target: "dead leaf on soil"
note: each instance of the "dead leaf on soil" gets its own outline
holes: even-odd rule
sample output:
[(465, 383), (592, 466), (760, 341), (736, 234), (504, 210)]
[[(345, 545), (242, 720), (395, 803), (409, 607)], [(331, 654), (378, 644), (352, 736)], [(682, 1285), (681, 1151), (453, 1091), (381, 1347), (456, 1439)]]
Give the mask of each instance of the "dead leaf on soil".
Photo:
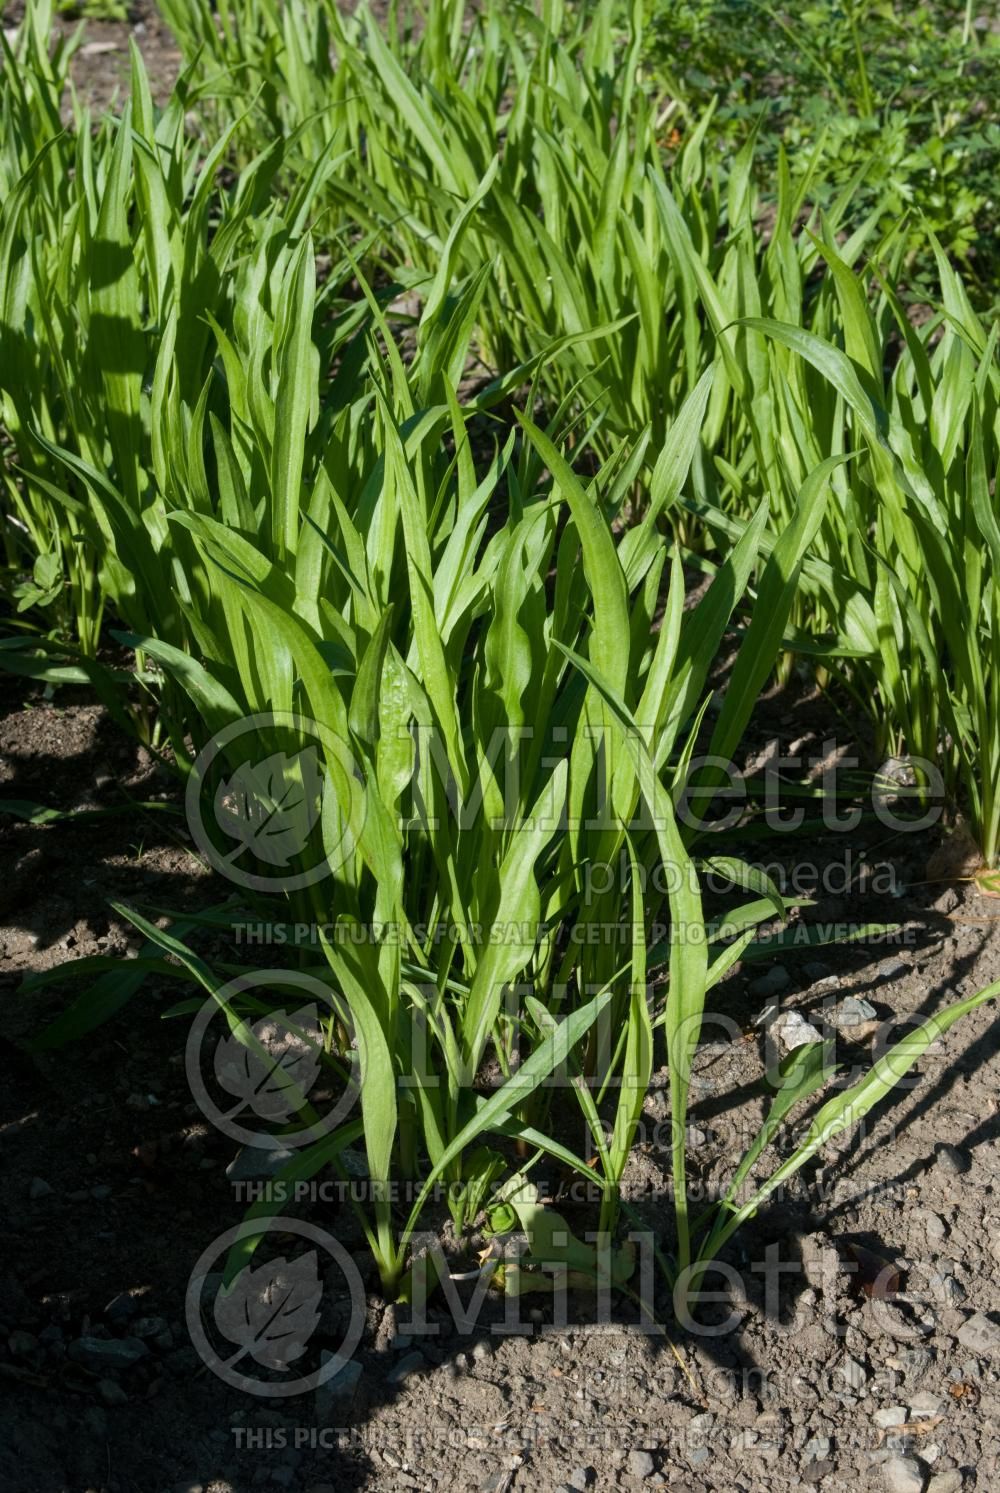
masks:
[(971, 1408), (978, 1404), (980, 1393), (978, 1389), (973, 1383), (966, 1381), (959, 1381), (949, 1386), (949, 1394), (956, 1400)]
[(867, 1298), (886, 1301), (896, 1294), (900, 1287), (900, 1272), (889, 1260), (864, 1246), (845, 1241), (845, 1248), (858, 1267), (854, 1278), (857, 1285)]

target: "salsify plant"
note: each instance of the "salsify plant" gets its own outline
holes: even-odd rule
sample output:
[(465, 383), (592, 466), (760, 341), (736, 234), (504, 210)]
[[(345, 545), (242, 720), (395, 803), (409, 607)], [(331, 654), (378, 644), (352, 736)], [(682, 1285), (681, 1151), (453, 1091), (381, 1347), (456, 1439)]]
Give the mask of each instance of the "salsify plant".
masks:
[[(814, 464), (839, 453), (846, 458), (833, 478), (834, 493), (802, 568), (793, 616), (795, 644), (840, 678), (862, 709), (872, 712), (879, 756), (910, 754), (922, 798), (936, 785), (966, 809), (987, 874), (996, 867), (1000, 846), (997, 569), (1000, 548), (995, 489), (1000, 460), (998, 331), (976, 316), (959, 279), (935, 243), (942, 308), (919, 329), (913, 325), (887, 279), (879, 279), (874, 296), (852, 265), (857, 245), (838, 248), (828, 233), (819, 247), (830, 269), (840, 317), (822, 336), (787, 316), (742, 319), (752, 337), (764, 339), (768, 403), (747, 405), (761, 446), (770, 438), (777, 491), (788, 491)], [(711, 503), (692, 498), (691, 506), (725, 546), (745, 530), (745, 494), (737, 473), (728, 478)], [(765, 535), (761, 546), (768, 551), (777, 535)]]
[[(488, 368), (502, 370), (531, 357), (553, 336), (585, 334), (571, 362), (547, 362), (540, 387), (552, 407), (571, 397), (599, 418), (598, 449), (649, 428), (655, 452), (680, 405), (722, 347), (730, 354), (717, 375), (692, 482), (703, 498), (714, 496), (716, 456), (760, 497), (774, 478), (769, 448), (754, 450), (741, 396), (762, 365), (759, 340), (730, 323), (755, 311), (798, 320), (823, 335), (836, 302), (829, 292), (805, 295), (804, 287), (822, 261), (809, 236), (797, 230), (817, 183), (817, 164), (793, 183), (784, 158), (780, 162), (776, 221), (767, 235), (756, 228), (752, 141), (726, 165), (708, 147), (712, 111), (693, 123), (676, 158), (667, 149), (660, 105), (643, 71), (643, 7), (610, 0), (586, 9), (545, 2), (536, 13), (496, 0), (472, 13), (452, 0), (400, 11), (385, 28), (364, 5), (348, 17), (330, 0), (318, 6), (262, 0), (236, 0), (222, 8), (220, 26), (200, 0), (171, 0), (166, 14), (197, 76), (224, 75), (228, 86), (219, 103), (255, 143), (296, 133), (289, 169), (307, 172), (313, 159), (332, 151), (339, 163), (324, 185), (323, 234), (346, 222), (368, 229), (375, 260), (424, 299), (445, 260), (455, 281), (473, 289), (477, 356)], [(840, 230), (864, 169), (828, 205), (828, 228)], [(872, 234), (875, 212), (851, 235), (855, 254)]]
[[(357, 1207), (385, 1290), (408, 1293), (412, 1234), (440, 1185), (460, 1230), (490, 1205), (520, 1222), (538, 1264), (557, 1258), (551, 1217), (526, 1180), (543, 1157), (586, 1176), (600, 1193), (599, 1250), (574, 1242), (563, 1262), (626, 1286), (632, 1261), (614, 1242), (621, 1190), (659, 1040), (666, 1041), (675, 1229), (663, 1252), (671, 1284), (696, 1283), (735, 1229), (830, 1138), (881, 1100), (944, 1029), (997, 990), (949, 1006), (818, 1106), (801, 1146), (743, 1195), (781, 1121), (836, 1078), (824, 1044), (799, 1049), (773, 1076), (772, 1108), (722, 1200), (697, 1220), (688, 1215), (686, 1120), (707, 994), (789, 905), (762, 874), (711, 851), (709, 813), (718, 779), (698, 758), (731, 759), (777, 657), (794, 645), (877, 683), (911, 749), (947, 729), (966, 763), (978, 822), (996, 854), (994, 664), (977, 669), (976, 638), (992, 639), (994, 521), (988, 474), (996, 462), (996, 350), (942, 266), (946, 316), (938, 345), (912, 332), (887, 289), (871, 311), (850, 267), (871, 239), (871, 222), (837, 247), (837, 211), (814, 237), (796, 230), (805, 199), (782, 172), (777, 219), (766, 242), (754, 229), (748, 152), (720, 183), (695, 129), (672, 173), (662, 163), (655, 110), (641, 88), (639, 8), (619, 38), (609, 3), (566, 35), (557, 5), (532, 18), (491, 5), (466, 28), (461, 6), (432, 4), (421, 36), (383, 37), (369, 17), (264, 0), (169, 9), (224, 80), (194, 54), (164, 110), (154, 109), (138, 55), (122, 118), (60, 129), (68, 49), (49, 54), (45, 0), (36, 0), (6, 76), (0, 238), (3, 421), (16, 454), (5, 470), (6, 540), (28, 610), (3, 662), (44, 679), (89, 678), (117, 713), (136, 682), (149, 692), (205, 858), (240, 889), (227, 903), (161, 927), (149, 909), (121, 908), (146, 937), (136, 960), (84, 960), (76, 973), (94, 982), (37, 1040), (46, 1047), (93, 1030), (154, 975), (199, 986), (172, 1014), (217, 1009), (236, 1048), (259, 1053), (259, 1026), (287, 1008), (289, 979), (323, 998), (315, 1057), (346, 1116), (325, 1134), (315, 1101), (291, 1078), (276, 1136), (297, 1148), (279, 1181), (361, 1166), (369, 1184)], [(275, 917), (296, 931), (282, 956), (240, 965), (202, 951), (198, 933)], [(705, 592), (689, 606), (678, 535), (689, 511), (720, 544)], [(105, 601), (116, 641), (137, 654), (136, 676), (94, 660)], [(184, 124), (208, 94), (221, 131), (206, 155)], [(700, 884), (708, 868), (733, 889), (723, 913), (706, 914)], [(31, 620), (58, 602), (68, 591), (70, 641)], [(736, 653), (712, 724), (706, 711), (722, 647)], [(906, 347), (887, 388), (884, 355), (893, 318)], [(463, 380), (476, 354), (495, 364), (474, 395)], [(400, 1216), (391, 1189), (401, 1177), (415, 1184), (412, 1207)], [(934, 639), (947, 640), (947, 667), (934, 676)], [(567, 1095), (585, 1142), (572, 1146)], [(891, 268), (898, 241), (877, 246)]]
[[(368, 1195), (356, 1204), (386, 1292), (414, 1290), (408, 1244), (438, 1183), (460, 1228), (470, 1224), (506, 1174), (510, 1199), (527, 1230), (534, 1260), (548, 1262), (552, 1218), (509, 1191), (544, 1156), (589, 1177), (601, 1194), (599, 1232), (607, 1248), (573, 1247), (573, 1265), (625, 1285), (632, 1265), (627, 1251), (612, 1250), (621, 1186), (662, 1028), (670, 1067), (675, 1234), (670, 1273), (694, 1283), (750, 1205), (733, 1193), (710, 1223), (688, 1217), (686, 1143), (691, 1070), (708, 993), (757, 937), (761, 924), (789, 910), (768, 880), (740, 863), (709, 855), (674, 805), (686, 792), (704, 808), (714, 782), (697, 769), (699, 734), (715, 757), (731, 756), (782, 642), (797, 580), (842, 458), (825, 461), (804, 480), (788, 525), (759, 569), (756, 600), (720, 708), (709, 732), (707, 682), (735, 610), (757, 564), (768, 515), (762, 505), (697, 604), (686, 608), (683, 565), (660, 517), (678, 501), (699, 437), (712, 368), (682, 406), (654, 463), (643, 519), (629, 528), (618, 522), (645, 449), (620, 446), (589, 480), (577, 476), (548, 432), (524, 414), (519, 437), (477, 452), (482, 408), (463, 409), (446, 374), (464, 361), (462, 304), (430, 296), (409, 368), (376, 297), (365, 287), (365, 355), (346, 352), (321, 401), (322, 298), (308, 237), (293, 246), (279, 304), (275, 376), (264, 377), (275, 333), (263, 315), (241, 323), (233, 343), (214, 327), (221, 363), (213, 408), (203, 400), (193, 413), (186, 451), (213, 453), (221, 506), (215, 512), (163, 495), (167, 523), (186, 537), (171, 549), (191, 630), (187, 650), (153, 630), (121, 638), (156, 663), (186, 697), (208, 751), (200, 752), (187, 782), (205, 853), (222, 870), (240, 866), (237, 904), (202, 916), (214, 928), (267, 915), (269, 871), (280, 866), (282, 921), (304, 931), (292, 941), (294, 975), (329, 1001), (319, 1061), (357, 1105), (331, 1133), (307, 1140), (278, 1180), (301, 1180), (326, 1167), (366, 1167)], [(233, 1040), (256, 1050), (258, 1022), (287, 1005), (287, 978), (262, 964), (220, 964), (196, 952), (190, 919), (168, 932), (143, 911), (123, 908), (148, 941), (136, 960), (87, 962), (85, 974), (102, 976), (39, 1042), (64, 1041), (120, 1008), (148, 974), (181, 974), (205, 995), (176, 1012), (214, 1002)], [(797, 1166), (837, 1127), (858, 1118), (905, 1071), (923, 1048), (895, 1048), (865, 1083), (834, 1096)], [(804, 1053), (778, 1076), (778, 1095), (751, 1163), (793, 1102), (807, 1102), (832, 1077), (825, 1051)], [(698, 877), (708, 867), (751, 894), (719, 920), (705, 917)], [(295, 1142), (318, 1118), (306, 1094), (277, 1136)], [(400, 1218), (392, 1204), (392, 1182), (413, 1177), (413, 1208)], [(586, 1145), (566, 1141), (568, 1093), (585, 1124)], [(755, 1195), (758, 1203), (795, 1167), (786, 1161)], [(942, 1028), (991, 991), (937, 1018)], [(245, 1238), (229, 1261), (232, 1272), (254, 1247)], [(250, 1216), (264, 1221), (276, 1203), (255, 1204)]]

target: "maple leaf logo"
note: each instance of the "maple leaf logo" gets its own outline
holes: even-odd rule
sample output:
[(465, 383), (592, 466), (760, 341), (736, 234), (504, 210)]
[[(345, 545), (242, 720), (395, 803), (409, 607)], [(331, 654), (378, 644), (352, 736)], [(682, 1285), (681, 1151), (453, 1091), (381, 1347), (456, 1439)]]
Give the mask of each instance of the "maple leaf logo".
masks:
[(294, 756), (278, 751), (259, 763), (247, 762), (238, 767), (230, 778), (221, 783), (215, 795), (214, 806), (216, 821), (225, 834), (239, 843), (226, 859), (232, 862), (249, 849), (264, 863), (284, 870), (304, 849), (321, 812), (324, 778), (315, 746), (310, 746)]
[(312, 1250), (292, 1262), (282, 1258), (257, 1268), (244, 1267), (228, 1289), (220, 1287), (214, 1302), (214, 1316), (217, 1327), (230, 1343), (238, 1344), (238, 1351), (226, 1364), (227, 1369), (247, 1355), (264, 1367), (282, 1372), (305, 1352), (309, 1338), (318, 1324), (321, 1289), (316, 1250)]
[(316, 1006), (310, 1003), (290, 1015), (284, 1011), (273, 1013), (219, 1041), (215, 1049), (214, 1066), (218, 1082), (241, 1102), (226, 1118), (248, 1107), (263, 1119), (285, 1121), (300, 1108), (301, 1099), (316, 1081), (322, 1047), (322, 1034)]

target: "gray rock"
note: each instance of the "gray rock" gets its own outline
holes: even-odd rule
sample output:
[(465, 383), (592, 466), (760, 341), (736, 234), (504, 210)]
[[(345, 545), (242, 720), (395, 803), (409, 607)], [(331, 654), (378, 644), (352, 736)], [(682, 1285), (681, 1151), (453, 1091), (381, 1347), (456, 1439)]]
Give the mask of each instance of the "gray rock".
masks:
[(955, 1146), (945, 1143), (939, 1143), (936, 1149), (936, 1164), (941, 1171), (949, 1175), (961, 1175), (967, 1173), (971, 1167), (971, 1162), (967, 1156)]
[(868, 1376), (864, 1366), (851, 1357), (845, 1357), (839, 1369), (839, 1375), (846, 1386), (852, 1393), (858, 1393), (866, 1386)]
[(80, 1338), (69, 1345), (68, 1354), (72, 1360), (96, 1371), (122, 1369), (130, 1367), (149, 1354), (145, 1343), (134, 1337), (119, 1339), (103, 1339), (89, 1336)]
[(692, 1466), (702, 1466), (710, 1460), (711, 1454), (709, 1448), (702, 1446), (691, 1451), (688, 1459)]
[(53, 1194), (53, 1189), (49, 1183), (40, 1177), (33, 1177), (29, 1185), (28, 1193), (29, 1199), (36, 1200)]
[(797, 1010), (790, 1010), (777, 1017), (772, 1024), (772, 1031), (782, 1046), (789, 1051), (809, 1043), (822, 1041), (821, 1033)]
[(832, 1448), (831, 1438), (824, 1436), (816, 1436), (807, 1441), (803, 1448), (803, 1458), (820, 1461), (827, 1458)]
[(810, 1484), (817, 1483), (834, 1471), (834, 1463), (830, 1460), (825, 1458), (810, 1461), (802, 1468), (802, 1475), (803, 1481)]
[(896, 1405), (876, 1410), (873, 1417), (874, 1422), (880, 1429), (886, 1429), (904, 1424), (907, 1418), (907, 1411), (904, 1406)]
[(966, 1321), (957, 1333), (959, 1344), (979, 1356), (989, 1356), (1000, 1354), (1000, 1327), (983, 1314), (977, 1312)]
[(579, 1493), (583, 1493), (593, 1485), (596, 1480), (596, 1470), (591, 1466), (580, 1466), (572, 1469), (569, 1475), (568, 1486)]
[(897, 956), (890, 956), (880, 962), (871, 973), (872, 983), (881, 984), (901, 978), (910, 973), (911, 967), (907, 961)]
[(387, 1382), (392, 1385), (400, 1385), (410, 1378), (418, 1375), (427, 1369), (428, 1364), (423, 1354), (418, 1351), (414, 1351), (405, 1355), (397, 1364), (388, 1376)]
[(780, 965), (775, 965), (768, 972), (752, 981), (748, 988), (750, 994), (755, 997), (762, 998), (778, 994), (785, 990), (790, 984), (790, 977), (786, 969)]
[(122, 1292), (115, 1296), (104, 1309), (104, 1316), (113, 1322), (123, 1322), (132, 1318), (139, 1309), (139, 1304), (135, 1298), (127, 1292)]
[(926, 1374), (934, 1361), (932, 1353), (928, 1348), (909, 1348), (901, 1351), (898, 1355), (899, 1360), (908, 1379), (913, 1383), (919, 1382)]
[(947, 1236), (948, 1231), (945, 1222), (936, 1214), (926, 1209), (923, 1215), (925, 1220), (925, 1227), (928, 1240), (933, 1243), (942, 1242)]
[(267, 1146), (247, 1145), (242, 1147), (226, 1168), (225, 1175), (230, 1182), (238, 1182), (270, 1179), (276, 1176), (284, 1166), (297, 1153), (279, 1143)]
[(924, 1473), (919, 1463), (915, 1458), (902, 1456), (891, 1456), (883, 1465), (882, 1472), (885, 1485), (889, 1493), (923, 1493), (924, 1485)]
[(855, 1026), (878, 1020), (876, 1009), (871, 1003), (861, 997), (851, 996), (846, 998), (826, 1014), (828, 1023), (838, 1029), (849, 1029)]
[[(316, 1388), (314, 1399), (316, 1415), (322, 1424), (328, 1422), (332, 1416), (343, 1413), (350, 1408), (353, 1403), (362, 1375), (362, 1366), (358, 1361), (352, 1359)], [(322, 1362), (328, 1361), (331, 1355), (323, 1353)]]
[(935, 1475), (931, 1478), (927, 1488), (927, 1493), (960, 1493), (963, 1486), (963, 1476), (959, 1470), (948, 1470)]
[(132, 1328), (132, 1334), (141, 1339), (155, 1338), (169, 1331), (167, 1322), (163, 1317), (149, 1316), (137, 1319)]
[(655, 1470), (654, 1459), (647, 1450), (631, 1450), (628, 1461), (629, 1470), (633, 1476), (642, 1479), (650, 1478)]
[(910, 1398), (909, 1407), (911, 1416), (916, 1419), (933, 1417), (941, 1412), (945, 1405), (945, 1401), (941, 1396), (929, 1391), (922, 1391)]
[(109, 1379), (101, 1379), (97, 1386), (99, 1396), (104, 1404), (111, 1407), (128, 1403), (128, 1396), (118, 1383)]
[(965, 1290), (952, 1274), (945, 1273), (936, 1273), (929, 1279), (929, 1285), (942, 1302), (956, 1303), (964, 1299), (966, 1295)]

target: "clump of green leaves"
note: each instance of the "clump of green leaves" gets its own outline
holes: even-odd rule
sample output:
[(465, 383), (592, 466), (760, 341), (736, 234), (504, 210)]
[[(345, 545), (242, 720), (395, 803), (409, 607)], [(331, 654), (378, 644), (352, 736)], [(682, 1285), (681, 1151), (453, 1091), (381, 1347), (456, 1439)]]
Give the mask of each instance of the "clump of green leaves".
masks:
[(682, 116), (697, 118), (715, 100), (713, 134), (737, 144), (755, 136), (757, 178), (766, 197), (772, 197), (777, 152), (784, 150), (797, 176), (818, 149), (824, 164), (815, 193), (826, 208), (849, 181), (859, 179), (852, 210), (855, 224), (877, 208), (883, 230), (907, 217), (906, 290), (908, 300), (931, 300), (936, 292), (936, 273), (928, 232), (933, 232), (951, 257), (962, 263), (980, 306), (995, 307), (999, 250), (995, 225), (996, 175), (1000, 152), (1000, 41), (961, 0), (926, 0), (904, 8), (875, 0), (819, 0), (803, 9), (739, 0), (683, 0), (654, 7), (648, 61), (674, 102), (673, 120), (689, 128)]
[[(292, 973), (319, 986), (330, 1006), (316, 1060), (341, 1092), (358, 1079), (357, 1114), (300, 1150), (284, 1181), (352, 1162), (371, 1182), (360, 1216), (386, 1290), (407, 1291), (408, 1244), (438, 1181), (446, 1184), (456, 1226), (470, 1225), (496, 1182), (543, 1260), (553, 1231), (524, 1177), (544, 1156), (584, 1175), (600, 1190), (600, 1235), (613, 1238), (623, 1179), (661, 1031), (669, 1060), (675, 1226), (667, 1263), (671, 1281), (696, 1280), (736, 1227), (829, 1138), (885, 1096), (940, 1031), (995, 993), (994, 987), (933, 1017), (848, 1090), (825, 1097), (806, 1139), (745, 1201), (737, 1197), (780, 1121), (834, 1078), (822, 1044), (782, 1068), (766, 1124), (717, 1209), (696, 1221), (687, 1208), (687, 1111), (706, 997), (786, 903), (766, 878), (717, 856), (675, 814), (698, 746), (731, 758), (780, 652), (796, 646), (877, 685), (911, 748), (918, 729), (994, 752), (996, 685), (977, 667), (975, 641), (996, 627), (993, 570), (975, 554), (977, 534), (994, 550), (987, 471), (996, 459), (996, 350), (942, 264), (947, 332), (934, 347), (914, 335), (890, 291), (872, 312), (851, 267), (869, 242), (898, 267), (901, 237), (878, 239), (872, 213), (838, 248), (838, 213), (815, 234), (795, 232), (804, 198), (781, 163), (777, 219), (766, 243), (755, 235), (749, 150), (722, 180), (704, 169), (708, 119), (667, 174), (650, 101), (637, 86), (642, 31), (635, 11), (623, 53), (610, 3), (567, 46), (557, 5), (533, 19), (490, 7), (469, 43), (457, 5), (432, 6), (422, 38), (383, 38), (370, 17), (247, 0), (214, 17), (193, 1), (172, 13), (213, 62), (242, 61), (212, 105), (228, 122), (206, 151), (185, 129), (204, 82), (195, 56), (163, 112), (154, 109), (138, 55), (123, 116), (57, 128), (65, 71), (48, 65), (44, 5), (31, 11), (19, 76), (6, 91), (5, 199), (0, 220), (4, 420), (17, 452), (6, 473), (6, 512), (28, 618), (71, 595), (78, 616), (74, 643), (36, 631), (4, 661), (52, 679), (60, 649), (121, 713), (123, 678), (92, 659), (105, 602), (195, 803), (216, 816), (206, 853), (241, 871), (240, 898), (164, 929), (142, 910), (123, 908), (147, 940), (137, 960), (85, 962), (96, 983), (38, 1039), (42, 1047), (80, 1035), (122, 1008), (151, 972), (199, 987), (173, 1014), (213, 1001), (237, 1045), (254, 1050), (256, 1023), (284, 1006), (279, 973), (202, 957), (197, 934), (280, 909), (289, 924), (318, 932), (291, 944)], [(688, 607), (681, 544), (695, 523), (710, 584)], [(706, 918), (700, 884), (707, 866), (728, 878), (734, 902), (723, 921)], [(550, 1101), (565, 1089), (579, 1108), (587, 1144), (570, 1147)], [(724, 645), (736, 654), (720, 710), (707, 726), (710, 674)], [(419, 1180), (409, 1214), (394, 1213), (390, 1182)], [(907, 347), (888, 383), (884, 356), (892, 323)], [(996, 807), (983, 788), (976, 820), (995, 845)], [(463, 377), (477, 352), (495, 362), (472, 392)], [(939, 678), (930, 667), (936, 628), (953, 655)], [(291, 1135), (312, 1123), (307, 1097), (295, 1095)], [(248, 152), (238, 181), (219, 180), (229, 152)], [(255, 757), (240, 756), (233, 733), (250, 721)], [(261, 90), (262, 136), (240, 88)], [(277, 898), (262, 884), (276, 864), (289, 873)], [(698, 776), (694, 802), (709, 805), (715, 780)]]

